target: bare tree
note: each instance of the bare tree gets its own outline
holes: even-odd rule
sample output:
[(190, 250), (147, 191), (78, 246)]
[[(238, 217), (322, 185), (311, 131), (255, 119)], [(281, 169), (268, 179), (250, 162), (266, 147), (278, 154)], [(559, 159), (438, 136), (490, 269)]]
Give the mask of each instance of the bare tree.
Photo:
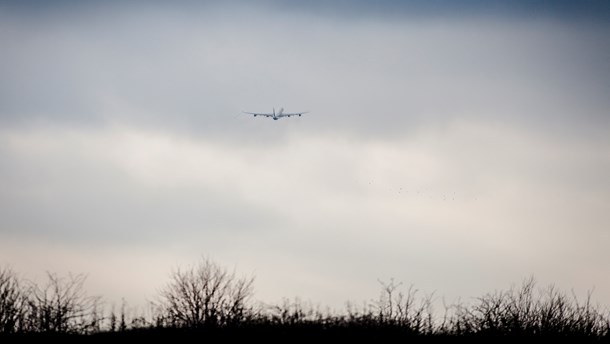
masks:
[(96, 318), (95, 314), (99, 303), (99, 298), (88, 296), (83, 288), (86, 276), (81, 274), (77, 275), (70, 274), (67, 278), (63, 278), (59, 277), (55, 274), (47, 273), (48, 280), (42, 287), (35, 284), (31, 284), (31, 296), (29, 302), (29, 318), (31, 330), (39, 332), (57, 332), (62, 333), (73, 332), (82, 333), (90, 331), (95, 327)]
[(122, 299), (121, 308), (120, 320), (119, 331), (123, 332), (127, 330), (126, 311), (126, 303), (125, 299)]
[(418, 300), (417, 296), (418, 290), (411, 285), (405, 294), (401, 289), (402, 283), (397, 283), (392, 277), (388, 283), (378, 280), (382, 287), (379, 299), (372, 304), (372, 309), (376, 309), (377, 322), (381, 325), (401, 326), (405, 331), (420, 334), (428, 334), (434, 332), (434, 321), (432, 311), (432, 304), (433, 294), (428, 295)]
[(20, 282), (16, 273), (11, 268), (0, 268), (0, 333), (12, 333), (20, 331), (24, 324), (24, 320), (26, 315), (27, 295)]
[(115, 311), (115, 305), (113, 304), (110, 312), (109, 319), (109, 331), (112, 332), (116, 332), (117, 328), (117, 317)]
[(252, 296), (253, 278), (238, 278), (234, 272), (230, 272), (209, 259), (203, 259), (197, 265), (185, 270), (178, 269), (172, 272), (170, 282), (161, 292), (161, 303), (166, 314), (167, 320), (172, 326), (187, 327), (216, 326), (227, 325), (240, 322), (246, 315), (248, 299)]

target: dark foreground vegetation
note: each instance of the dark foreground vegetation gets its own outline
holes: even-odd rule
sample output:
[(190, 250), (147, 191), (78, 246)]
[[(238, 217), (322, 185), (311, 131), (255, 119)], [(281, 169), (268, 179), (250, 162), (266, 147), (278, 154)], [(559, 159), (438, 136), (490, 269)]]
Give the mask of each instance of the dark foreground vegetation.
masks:
[(590, 294), (583, 300), (559, 291), (553, 286), (538, 288), (533, 279), (526, 280), (521, 286), (484, 295), (469, 302), (444, 306), (442, 312), (434, 313), (433, 306), (437, 303), (432, 296), (420, 296), (414, 288), (404, 289), (396, 282), (382, 283), (379, 297), (360, 306), (348, 303), (343, 313), (325, 311), (297, 299), (278, 305), (254, 304), (253, 299), (253, 279), (240, 277), (209, 260), (202, 260), (198, 265), (184, 270), (179, 269), (171, 273), (169, 281), (146, 311), (134, 312), (124, 303), (118, 308), (104, 306), (101, 298), (87, 295), (84, 288), (85, 275), (71, 275), (63, 277), (48, 273), (46, 283), (38, 284), (23, 280), (10, 268), (0, 269), (0, 341), (33, 339), (84, 340), (105, 342), (117, 340), (228, 340), (255, 339), (291, 341), (302, 340), (389, 340), (434, 342), (438, 341), (464, 339), (471, 341), (514, 340), (518, 338), (547, 339), (567, 338), (580, 341), (597, 341), (610, 342), (610, 319), (608, 310), (592, 304)]

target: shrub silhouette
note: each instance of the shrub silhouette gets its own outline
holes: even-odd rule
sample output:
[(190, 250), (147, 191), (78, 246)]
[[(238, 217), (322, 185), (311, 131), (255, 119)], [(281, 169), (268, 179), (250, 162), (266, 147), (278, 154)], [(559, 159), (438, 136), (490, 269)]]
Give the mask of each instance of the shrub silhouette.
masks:
[(239, 323), (244, 320), (247, 315), (248, 309), (246, 302), (252, 295), (253, 278), (238, 278), (234, 272), (230, 272), (209, 259), (202, 259), (197, 265), (185, 270), (176, 269), (171, 275), (169, 284), (161, 291), (161, 309), (168, 323), (172, 326), (191, 328), (196, 328), (204, 326), (220, 326)]
[(27, 314), (28, 297), (16, 273), (11, 268), (0, 268), (0, 333), (12, 333), (21, 331), (24, 327)]
[(100, 298), (88, 296), (84, 289), (85, 275), (70, 275), (64, 278), (52, 273), (47, 273), (47, 282), (41, 286), (31, 283), (28, 295), (28, 330), (36, 332), (67, 333), (85, 333), (96, 329), (98, 325), (97, 310)]
[(534, 278), (530, 278), (524, 282), (520, 288), (512, 288), (506, 291), (481, 296), (472, 307), (459, 306), (459, 311), (454, 321), (454, 325), (450, 329), (456, 334), (473, 334), (527, 336), (537, 335), (544, 336), (579, 336), (584, 337), (609, 336), (609, 321), (598, 308), (591, 305), (591, 293), (588, 293), (585, 303), (580, 303), (576, 295), (570, 298), (553, 286), (536, 291)]
[(195, 265), (186, 269), (177, 269), (171, 273), (169, 282), (160, 290), (158, 302), (150, 304), (149, 314), (127, 309), (126, 302), (122, 303), (118, 317), (113, 308), (105, 317), (99, 298), (88, 296), (84, 290), (85, 275), (70, 275), (64, 278), (48, 272), (46, 283), (40, 285), (30, 282), (23, 283), (11, 269), (0, 269), (0, 337), (38, 334), (94, 335), (105, 341), (110, 337), (186, 339), (196, 338), (219, 339), (279, 338), (287, 340), (309, 338), (390, 340), (396, 338), (426, 338), (430, 339), (457, 338), (552, 338), (563, 337), (597, 341), (610, 339), (610, 319), (607, 312), (592, 304), (590, 292), (582, 302), (574, 295), (568, 296), (553, 286), (538, 289), (533, 278), (527, 279), (520, 286), (484, 295), (469, 302), (445, 306), (445, 312), (440, 318), (433, 313), (433, 295), (418, 296), (418, 291), (411, 286), (404, 291), (401, 283), (380, 281), (381, 291), (379, 297), (360, 306), (348, 303), (345, 312), (322, 311), (308, 302), (286, 299), (279, 305), (250, 304), (253, 293), (253, 278), (240, 277), (208, 259), (203, 259)]

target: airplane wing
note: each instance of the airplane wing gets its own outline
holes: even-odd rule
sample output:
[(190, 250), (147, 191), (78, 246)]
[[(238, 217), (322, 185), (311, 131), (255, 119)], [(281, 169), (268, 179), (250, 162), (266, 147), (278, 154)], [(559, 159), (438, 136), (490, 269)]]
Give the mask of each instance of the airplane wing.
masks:
[(242, 112), (246, 114), (250, 114), (256, 117), (257, 116), (271, 117), (275, 116), (273, 114), (257, 113), (246, 112), (242, 111)]
[(277, 116), (278, 117), (285, 117), (298, 116), (302, 116), (300, 115), (305, 114), (309, 112), (301, 112), (299, 113), (283, 113)]

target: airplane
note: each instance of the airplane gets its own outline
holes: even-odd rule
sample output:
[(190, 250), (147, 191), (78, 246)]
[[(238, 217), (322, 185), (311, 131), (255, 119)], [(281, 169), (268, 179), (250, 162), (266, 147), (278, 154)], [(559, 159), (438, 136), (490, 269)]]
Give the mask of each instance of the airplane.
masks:
[(284, 117), (299, 116), (299, 117), (303, 114), (307, 113), (309, 112), (289, 113), (283, 113), (284, 109), (282, 108), (276, 113), (274, 107), (273, 109), (273, 113), (260, 113), (242, 112), (244, 113), (253, 115), (254, 117), (258, 116), (271, 117), (275, 120), (277, 120)]

